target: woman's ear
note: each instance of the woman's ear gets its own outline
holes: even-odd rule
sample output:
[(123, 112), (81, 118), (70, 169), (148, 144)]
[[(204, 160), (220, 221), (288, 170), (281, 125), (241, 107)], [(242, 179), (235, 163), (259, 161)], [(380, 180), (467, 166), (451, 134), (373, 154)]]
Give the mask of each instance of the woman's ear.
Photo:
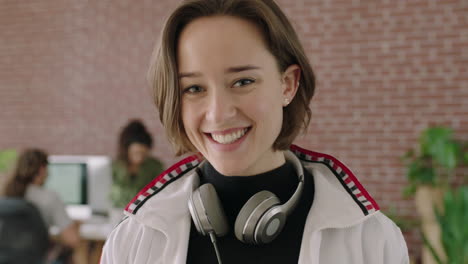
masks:
[(298, 88), (301, 75), (301, 68), (296, 64), (292, 64), (294, 65), (291, 65), (286, 69), (282, 75), (282, 81), (283, 85), (282, 89), (283, 97), (283, 105), (284, 107), (288, 105), (293, 99), (296, 93)]

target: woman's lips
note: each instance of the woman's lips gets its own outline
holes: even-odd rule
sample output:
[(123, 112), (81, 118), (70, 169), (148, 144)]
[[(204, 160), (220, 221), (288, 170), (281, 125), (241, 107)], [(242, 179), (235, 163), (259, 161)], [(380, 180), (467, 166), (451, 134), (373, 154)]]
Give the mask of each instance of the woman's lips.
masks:
[(252, 127), (247, 127), (245, 128), (237, 128), (225, 130), (221, 132), (211, 133), (204, 133), (212, 144), (213, 142), (213, 147), (218, 150), (223, 151), (232, 151), (238, 148), (241, 144), (247, 137)]

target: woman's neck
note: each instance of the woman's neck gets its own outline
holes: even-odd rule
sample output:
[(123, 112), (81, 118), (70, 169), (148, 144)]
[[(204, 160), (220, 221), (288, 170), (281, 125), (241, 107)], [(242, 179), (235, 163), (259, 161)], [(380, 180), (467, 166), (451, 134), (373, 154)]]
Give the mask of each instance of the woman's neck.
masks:
[(215, 162), (211, 163), (216, 169), (220, 173), (225, 176), (252, 176), (264, 173), (275, 169), (285, 164), (286, 160), (283, 151), (268, 151), (256, 159), (255, 161), (251, 161), (247, 164), (244, 162), (233, 167), (232, 165), (225, 167), (223, 167), (223, 164), (218, 161), (218, 163)]

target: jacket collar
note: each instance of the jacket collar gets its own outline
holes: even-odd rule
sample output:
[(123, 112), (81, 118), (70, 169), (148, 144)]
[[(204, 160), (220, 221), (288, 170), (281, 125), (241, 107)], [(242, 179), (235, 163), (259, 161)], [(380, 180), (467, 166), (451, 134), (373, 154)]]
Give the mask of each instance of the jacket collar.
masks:
[[(378, 206), (360, 184), (351, 172), (342, 163), (330, 156), (301, 149), (293, 145), (291, 151), (295, 153), (294, 159), (300, 160), (301, 166), (313, 174), (315, 190), (313, 203), (306, 220), (302, 243), (299, 263), (310, 263), (310, 259), (316, 255), (313, 250), (316, 234), (320, 237), (317, 231), (327, 228), (344, 228), (353, 226), (360, 223), (378, 211)], [(161, 263), (185, 263), (186, 254), (174, 254), (174, 252), (187, 252), (191, 223), (191, 218), (187, 203), (190, 195), (200, 184), (196, 166), (202, 166), (202, 159), (196, 156), (192, 156), (176, 164), (157, 177), (136, 196), (126, 208), (124, 213), (142, 224), (161, 233), (166, 237), (164, 255)]]
[[(293, 164), (300, 164), (313, 175), (315, 187), (315, 197), (307, 219), (306, 225), (310, 232), (325, 228), (342, 228), (351, 226), (361, 222), (368, 216), (378, 211), (378, 206), (348, 168), (332, 156), (302, 149), (292, 145), (291, 150), (295, 155), (290, 155), (299, 162), (293, 162)], [(177, 164), (157, 178), (140, 192), (126, 208), (126, 214), (134, 217), (138, 221), (150, 227), (161, 231), (170, 237), (176, 232), (185, 231), (188, 239), (190, 227), (190, 215), (187, 202), (193, 190), (199, 186), (199, 177), (196, 167), (201, 166), (202, 161), (201, 157), (193, 156)], [(157, 191), (158, 195), (154, 195)]]

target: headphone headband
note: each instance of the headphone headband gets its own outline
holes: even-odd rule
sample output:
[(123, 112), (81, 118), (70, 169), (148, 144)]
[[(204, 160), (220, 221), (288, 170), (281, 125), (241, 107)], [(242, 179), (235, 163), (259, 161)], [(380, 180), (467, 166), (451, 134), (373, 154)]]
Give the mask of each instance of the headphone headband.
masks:
[(282, 205), (281, 206), (286, 214), (287, 215), (289, 215), (294, 209), (298, 203), (298, 201), (300, 198), (301, 193), (304, 186), (304, 174), (302, 165), (299, 159), (290, 151), (286, 151), (284, 152), (286, 160), (289, 161), (293, 164), (299, 179), (298, 185), (295, 192), (294, 193), (288, 201)]
[[(252, 196), (244, 205), (238, 214), (235, 222), (234, 231), (236, 237), (242, 242), (252, 244), (263, 244), (268, 243), (275, 239), (279, 234), (285, 224), (288, 215), (292, 212), (299, 202), (304, 186), (304, 175), (302, 165), (298, 158), (291, 151), (284, 151), (285, 159), (293, 164), (299, 179), (297, 188), (291, 197), (286, 203), (282, 204), (275, 194), (268, 191), (261, 191)], [(218, 236), (224, 236), (228, 231), (229, 226), (219, 199), (213, 186), (209, 183), (201, 186), (192, 193), (188, 202), (190, 212), (195, 225), (199, 233), (206, 235), (213, 231)], [(203, 163), (198, 166), (203, 166)]]

